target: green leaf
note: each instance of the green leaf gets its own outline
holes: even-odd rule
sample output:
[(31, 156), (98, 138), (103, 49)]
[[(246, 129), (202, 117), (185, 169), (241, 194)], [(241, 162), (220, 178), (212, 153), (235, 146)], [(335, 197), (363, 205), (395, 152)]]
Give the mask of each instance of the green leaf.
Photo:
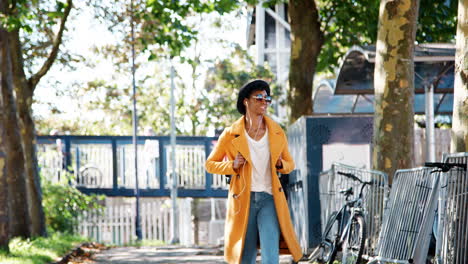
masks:
[(148, 58), (148, 60), (152, 61), (150, 60), (154, 60), (158, 57), (153, 53), (151, 53)]

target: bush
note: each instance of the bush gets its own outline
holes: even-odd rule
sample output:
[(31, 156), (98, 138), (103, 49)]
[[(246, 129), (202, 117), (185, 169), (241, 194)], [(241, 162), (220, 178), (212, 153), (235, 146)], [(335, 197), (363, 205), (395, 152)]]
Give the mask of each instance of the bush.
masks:
[(102, 206), (98, 203), (103, 200), (105, 196), (89, 195), (83, 194), (76, 188), (70, 185), (68, 180), (58, 183), (53, 183), (43, 179), (42, 183), (43, 197), (43, 205), (47, 227), (53, 232), (73, 233), (79, 219), (85, 212), (95, 210), (102, 211)]

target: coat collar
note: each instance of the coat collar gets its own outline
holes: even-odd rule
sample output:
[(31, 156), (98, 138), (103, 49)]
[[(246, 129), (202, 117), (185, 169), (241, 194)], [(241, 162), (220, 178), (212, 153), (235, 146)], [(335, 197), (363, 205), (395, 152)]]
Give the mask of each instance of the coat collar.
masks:
[[(232, 127), (232, 133), (236, 135), (240, 135), (244, 134), (245, 128), (245, 116), (243, 116), (236, 121), (235, 121), (231, 127)], [(280, 126), (269, 117), (265, 115), (264, 114), (264, 119), (268, 128), (269, 132), (269, 136), (271, 134), (277, 134), (281, 133), (282, 129)]]
[[(237, 151), (250, 163), (251, 163), (250, 153), (245, 132), (245, 116), (243, 116), (231, 125), (231, 131), (235, 138), (231, 141)], [(266, 123), (268, 130), (269, 144), (270, 142), (271, 163), (275, 164), (281, 152), (284, 143), (281, 139), (281, 135), (282, 129), (279, 125), (270, 118), (264, 114), (264, 119)]]

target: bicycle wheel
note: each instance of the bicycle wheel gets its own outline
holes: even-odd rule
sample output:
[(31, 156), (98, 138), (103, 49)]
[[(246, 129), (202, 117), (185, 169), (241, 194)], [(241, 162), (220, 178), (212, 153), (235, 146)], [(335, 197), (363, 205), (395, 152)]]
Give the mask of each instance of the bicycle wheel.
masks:
[(358, 214), (353, 216), (350, 220), (351, 221), (349, 229), (346, 237), (343, 243), (343, 253), (342, 260), (341, 264), (356, 264), (361, 263), (362, 259), (363, 252), (365, 244), (366, 234), (366, 228), (364, 218), (362, 215)]
[(335, 260), (338, 249), (337, 246), (337, 241), (339, 240), (340, 218), (338, 213), (334, 211), (330, 216), (327, 223), (320, 246), (320, 250), (319, 255), (317, 260), (321, 263), (331, 263)]

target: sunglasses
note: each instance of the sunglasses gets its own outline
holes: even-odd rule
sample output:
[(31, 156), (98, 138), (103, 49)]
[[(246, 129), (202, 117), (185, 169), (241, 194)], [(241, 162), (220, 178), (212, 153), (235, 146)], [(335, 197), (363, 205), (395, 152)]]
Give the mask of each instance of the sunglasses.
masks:
[(252, 98), (253, 98), (258, 102), (262, 102), (264, 101), (269, 104), (272, 102), (272, 97), (270, 96), (264, 96), (261, 94), (257, 94), (256, 96), (252, 96)]

